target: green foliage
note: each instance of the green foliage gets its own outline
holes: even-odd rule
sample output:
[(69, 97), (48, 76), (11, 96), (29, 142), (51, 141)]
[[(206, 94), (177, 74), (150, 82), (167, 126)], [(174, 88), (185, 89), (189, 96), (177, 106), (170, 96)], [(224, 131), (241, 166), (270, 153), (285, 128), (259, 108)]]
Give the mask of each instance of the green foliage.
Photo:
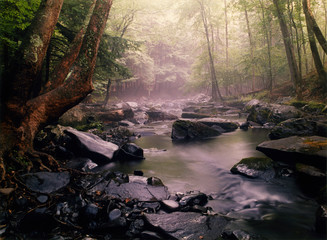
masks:
[(103, 123), (98, 121), (95, 121), (90, 123), (82, 125), (77, 125), (75, 128), (80, 131), (86, 131), (92, 129), (96, 129), (100, 131), (101, 133), (104, 129)]
[(5, 46), (9, 47), (12, 51), (18, 48), (19, 42), (23, 36), (26, 29), (30, 24), (39, 5), (42, 0), (1, 0), (0, 3), (0, 40)]

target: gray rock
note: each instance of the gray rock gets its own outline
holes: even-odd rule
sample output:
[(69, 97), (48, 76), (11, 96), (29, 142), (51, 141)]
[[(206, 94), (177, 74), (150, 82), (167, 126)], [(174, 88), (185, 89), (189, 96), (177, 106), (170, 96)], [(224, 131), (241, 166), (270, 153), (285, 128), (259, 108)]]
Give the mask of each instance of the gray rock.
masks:
[(148, 117), (148, 122), (158, 121), (171, 120), (176, 120), (178, 117), (172, 114), (168, 113), (159, 110), (153, 109), (149, 109), (151, 110), (146, 111), (146, 113)]
[(146, 219), (149, 224), (156, 228), (162, 229), (165, 233), (171, 236), (172, 238), (189, 240), (200, 239), (214, 240), (219, 238), (224, 228), (228, 222), (225, 218), (218, 216), (205, 216), (199, 213), (189, 212), (176, 212), (168, 214), (145, 214)]
[(274, 163), (270, 158), (262, 157), (252, 157), (250, 158), (245, 158), (243, 159), (232, 167), (231, 172), (235, 174), (239, 174), (252, 178), (260, 178), (265, 180), (269, 180), (275, 177), (276, 173), (274, 167)]
[(56, 173), (48, 172), (38, 172), (36, 173), (32, 173), (23, 175), (22, 178), (27, 187), (33, 191), (46, 194), (54, 192), (66, 186), (70, 181), (70, 174), (67, 172), (60, 172)]
[(153, 186), (140, 182), (132, 182), (119, 184), (114, 182), (115, 181), (112, 181), (108, 184), (104, 183), (102, 188), (106, 193), (107, 194), (123, 199), (129, 198), (130, 199), (137, 199), (140, 201), (159, 201), (168, 199), (169, 194), (168, 190), (166, 186)]
[(239, 124), (238, 123), (229, 121), (224, 119), (218, 118), (205, 118), (197, 121), (201, 123), (202, 123), (210, 127), (217, 126), (221, 127), (223, 129), (227, 132), (230, 132), (236, 130), (239, 126)]
[(293, 165), (296, 163), (303, 163), (312, 166), (318, 167), (319, 169), (326, 170), (327, 152), (327, 138), (318, 136), (301, 137), (297, 136), (290, 137), (277, 140), (266, 141), (258, 145), (256, 149), (262, 152), (274, 160), (286, 162), (287, 163)]
[(261, 102), (257, 100), (251, 100), (245, 107), (249, 114), (247, 118), (247, 121), (252, 121), (260, 124), (263, 125), (268, 122), (273, 122), (271, 123), (277, 124), (288, 119), (293, 118), (297, 118), (302, 117), (303, 113), (293, 106), (276, 104), (270, 104)]
[(186, 140), (199, 139), (203, 139), (212, 137), (219, 136), (221, 133), (215, 129), (207, 126), (201, 123), (182, 120), (178, 120), (173, 123), (172, 130), (171, 138), (174, 140)]
[(114, 210), (110, 211), (109, 216), (109, 220), (113, 222), (118, 220), (121, 216), (122, 212), (118, 209), (112, 209)]
[(178, 202), (174, 200), (163, 200), (162, 203), (164, 209), (167, 209), (165, 210), (169, 212), (171, 211), (175, 211), (179, 209), (179, 207), (180, 207)]
[(289, 119), (280, 123), (272, 129), (270, 133), (269, 134), (269, 138), (273, 140), (292, 136), (306, 136), (319, 135), (318, 127), (317, 126), (317, 122), (303, 118), (297, 118), (295, 119)]
[(117, 155), (117, 159), (119, 159), (121, 161), (126, 161), (139, 160), (143, 160), (144, 158), (144, 152), (142, 148), (133, 143), (126, 143), (119, 149), (119, 153)]
[(117, 145), (110, 142), (106, 142), (99, 137), (93, 134), (78, 131), (72, 128), (69, 128), (64, 131), (72, 138), (72, 147), (71, 151), (75, 153), (76, 156), (89, 158), (93, 161), (99, 165), (103, 165), (115, 160), (115, 157), (119, 148)]
[(141, 234), (141, 239), (148, 240), (165, 240), (165, 238), (164, 238), (157, 233), (156, 232), (148, 231), (143, 231)]

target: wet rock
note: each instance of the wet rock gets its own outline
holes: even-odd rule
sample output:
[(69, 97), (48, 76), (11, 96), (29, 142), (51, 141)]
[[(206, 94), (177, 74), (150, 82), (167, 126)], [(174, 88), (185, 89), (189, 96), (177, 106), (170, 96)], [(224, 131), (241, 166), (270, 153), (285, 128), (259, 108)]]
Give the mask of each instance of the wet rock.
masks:
[(148, 116), (148, 122), (159, 121), (170, 120), (174, 120), (178, 119), (178, 117), (172, 114), (167, 113), (159, 110), (153, 109), (149, 109), (151, 110), (146, 111), (146, 115)]
[[(325, 135), (324, 131), (320, 131), (323, 129), (318, 129), (318, 123), (315, 121), (310, 120), (303, 118), (297, 118), (295, 119), (289, 119), (287, 120), (282, 122), (273, 128), (269, 134), (269, 138), (273, 140), (293, 136), (313, 136), (311, 135), (323, 136)], [(323, 123), (319, 124), (320, 128), (323, 128)]]
[(268, 122), (271, 122), (277, 124), (288, 119), (293, 118), (298, 118), (302, 116), (303, 115), (299, 110), (292, 106), (287, 105), (271, 104), (261, 102), (257, 100), (251, 100), (245, 107), (249, 114), (247, 118), (247, 121), (252, 121), (260, 124), (263, 125)]
[(134, 170), (134, 175), (137, 176), (143, 176), (144, 175), (143, 171), (139, 170)]
[(119, 147), (115, 144), (103, 140), (99, 137), (93, 134), (78, 131), (72, 128), (64, 130), (72, 139), (71, 148), (72, 152), (74, 152), (76, 156), (89, 158), (97, 164), (99, 165), (103, 165), (115, 160), (116, 155)]
[(316, 167), (306, 165), (301, 163), (297, 163), (295, 168), (297, 176), (297, 181), (299, 185), (303, 192), (312, 197), (317, 199), (318, 200), (323, 199), (326, 193), (322, 193), (325, 191), (321, 191), (326, 185), (326, 173), (321, 170), (316, 168)]
[(212, 116), (207, 114), (201, 113), (187, 112), (183, 112), (181, 116), (183, 118), (195, 119), (208, 118)]
[(41, 195), (37, 197), (37, 200), (41, 203), (46, 203), (48, 200), (48, 196), (44, 195)]
[(316, 224), (315, 222), (316, 231), (320, 234), (324, 236), (326, 236), (327, 220), (327, 205), (322, 205), (321, 207), (320, 205), (316, 212)]
[(168, 190), (166, 186), (152, 186), (147, 184), (143, 182), (133, 182), (118, 184), (111, 180), (110, 184), (106, 185), (104, 189), (107, 195), (108, 194), (116, 197), (122, 199), (137, 199), (140, 201), (158, 201), (167, 199), (169, 195)]
[(163, 208), (166, 212), (170, 212), (177, 211), (180, 207), (178, 202), (174, 200), (163, 200), (162, 203)]
[(117, 159), (119, 159), (121, 161), (128, 161), (139, 160), (143, 160), (144, 158), (144, 153), (142, 148), (133, 143), (126, 143), (120, 148), (118, 153), (117, 155)]
[(152, 186), (164, 186), (163, 182), (161, 181), (162, 180), (156, 177), (151, 177), (147, 179), (147, 184), (151, 185)]
[(175, 212), (168, 214), (165, 213), (161, 214), (145, 214), (146, 221), (152, 226), (163, 231), (172, 238), (179, 239), (204, 239), (213, 240), (218, 238), (221, 234), (224, 228), (228, 223), (226, 219), (222, 217), (216, 216), (204, 216), (199, 213), (189, 212)]
[(142, 209), (143, 212), (151, 213), (155, 213), (159, 211), (161, 207), (161, 204), (158, 202), (139, 202), (138, 205), (138, 207)]
[(210, 127), (217, 126), (218, 126), (223, 129), (227, 132), (230, 132), (236, 130), (239, 126), (239, 124), (234, 122), (228, 121), (224, 119), (216, 118), (207, 118), (197, 121), (204, 124)]
[(122, 122), (121, 120), (118, 124), (119, 126), (128, 127), (132, 127), (136, 125), (130, 121), (124, 120)]
[(246, 123), (242, 123), (240, 126), (240, 129), (245, 130), (245, 131), (248, 130), (248, 129), (250, 125), (250, 123), (248, 122), (244, 122)]
[(51, 193), (56, 191), (66, 186), (70, 181), (70, 174), (67, 172), (49, 173), (51, 172), (39, 172), (37, 173), (32, 173), (23, 175), (22, 178), (27, 187), (33, 191), (41, 193)]
[(270, 158), (262, 157), (252, 157), (250, 158), (246, 158), (242, 159), (239, 163), (235, 164), (231, 169), (231, 172), (235, 174), (239, 174), (252, 178), (260, 178), (265, 180), (269, 180), (275, 177), (276, 173), (274, 168), (276, 164)]
[(91, 159), (87, 158), (74, 158), (67, 162), (65, 166), (66, 168), (70, 168), (75, 169), (86, 172), (90, 172), (90, 171), (98, 166), (98, 165), (94, 163)]
[(116, 221), (121, 217), (122, 213), (119, 209), (116, 209), (112, 210), (109, 214), (109, 219), (111, 222), (115, 222)]
[(199, 192), (191, 192), (184, 196), (183, 196), (179, 202), (180, 205), (183, 206), (192, 206), (197, 205), (204, 206), (208, 201), (208, 197), (206, 194)]
[(166, 240), (166, 238), (164, 238), (157, 233), (155, 232), (147, 231), (143, 231), (141, 234), (141, 239), (148, 240)]
[(318, 136), (303, 137), (293, 136), (291, 137), (285, 138), (277, 140), (266, 141), (258, 145), (256, 149), (262, 152), (274, 160), (281, 161), (293, 165), (297, 163), (303, 163), (312, 166), (314, 166), (324, 171), (326, 170), (327, 148), (327, 138)]
[(246, 240), (244, 239), (253, 240), (266, 240), (266, 238), (261, 236), (251, 234), (243, 230), (235, 230), (233, 231), (229, 230), (225, 230), (222, 234), (222, 239), (231, 240)]
[(201, 123), (182, 120), (178, 120), (173, 123), (172, 130), (171, 138), (174, 140), (182, 140), (201, 139), (208, 138), (212, 137), (219, 136), (221, 133), (213, 128), (207, 126)]

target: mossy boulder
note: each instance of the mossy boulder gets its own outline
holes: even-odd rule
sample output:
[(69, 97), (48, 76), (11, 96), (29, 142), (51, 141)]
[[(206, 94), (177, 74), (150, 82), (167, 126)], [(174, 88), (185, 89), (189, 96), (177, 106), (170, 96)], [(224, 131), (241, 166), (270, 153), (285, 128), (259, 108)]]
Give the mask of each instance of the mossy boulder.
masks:
[(272, 129), (270, 133), (269, 134), (269, 138), (273, 140), (278, 139), (284, 138), (292, 136), (306, 136), (319, 135), (318, 126), (317, 127), (317, 122), (303, 118), (293, 118), (288, 120), (287, 120), (280, 123)]
[(245, 110), (250, 113), (249, 114), (247, 118), (247, 121), (251, 121), (263, 125), (267, 123), (272, 123), (277, 124), (288, 119), (293, 118), (299, 118), (303, 116), (302, 112), (295, 107), (293, 106), (277, 104), (270, 104), (258, 101), (259, 100), (252, 100), (246, 105)]
[(318, 136), (307, 136), (303, 137), (297, 136), (288, 137), (276, 140), (266, 141), (258, 145), (256, 149), (262, 152), (272, 159), (278, 161), (282, 161), (292, 166), (298, 163), (302, 163), (307, 165), (316, 167), (324, 171), (326, 170), (327, 156), (327, 138)]
[(260, 178), (265, 180), (269, 180), (275, 177), (276, 173), (275, 168), (276, 164), (272, 159), (265, 157), (249, 157), (251, 158), (246, 158), (242, 159), (239, 163), (235, 164), (231, 169), (231, 172), (235, 174), (240, 174), (246, 176), (250, 178)]
[(238, 129), (239, 125), (237, 122), (234, 122), (219, 118), (203, 118), (205, 119), (201, 119), (197, 121), (211, 127), (217, 126), (223, 129), (224, 131), (229, 132), (233, 131), (237, 129)]
[(202, 123), (198, 122), (194, 122), (186, 120), (178, 120), (173, 123), (172, 130), (171, 138), (174, 140), (186, 140), (199, 139), (203, 139), (218, 136), (222, 133), (221, 132)]

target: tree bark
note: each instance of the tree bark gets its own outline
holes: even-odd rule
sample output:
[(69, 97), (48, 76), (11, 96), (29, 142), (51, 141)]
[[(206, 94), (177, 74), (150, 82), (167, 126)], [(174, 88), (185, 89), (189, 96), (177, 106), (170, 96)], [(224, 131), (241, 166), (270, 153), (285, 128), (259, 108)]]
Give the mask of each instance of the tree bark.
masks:
[[(6, 105), (6, 116), (1, 122), (0, 128), (1, 132), (0, 139), (0, 175), (1, 173), (1, 162), (5, 152), (10, 151), (14, 146), (23, 155), (27, 152), (33, 152), (33, 141), (37, 132), (45, 126), (56, 120), (66, 111), (79, 103), (93, 90), (92, 81), (92, 77), (94, 69), (99, 45), (107, 20), (113, 0), (97, 0), (94, 10), (84, 37), (81, 49), (77, 58), (71, 68), (71, 73), (65, 82), (60, 85), (57, 88), (29, 100), (26, 94), (30, 89), (31, 75), (27, 78), (24, 78), (21, 72), (16, 74), (16, 78), (20, 76), (20, 81), (23, 87), (22, 91), (17, 92), (17, 83), (11, 85), (15, 94)], [(57, 18), (52, 18), (51, 24), (54, 26), (58, 18), (57, 8), (59, 0), (54, 1), (48, 0), (43, 1), (43, 3), (51, 4), (47, 10), (41, 7), (39, 8), (44, 10), (38, 12), (36, 18), (45, 14), (53, 15), (52, 9), (56, 14)], [(45, 38), (41, 35), (51, 36), (53, 28), (44, 33), (43, 28), (35, 28), (41, 31), (34, 31), (41, 39)], [(36, 49), (29, 45), (32, 49), (24, 50), (34, 53), (38, 56), (43, 54), (38, 54), (39, 49)], [(46, 37), (42, 45), (45, 50), (49, 42)], [(37, 68), (33, 65), (33, 58), (30, 62), (35, 72)], [(39, 57), (38, 60), (35, 65), (39, 65)], [(26, 72), (25, 68), (20, 71)], [(36, 72), (34, 81), (38, 73)]]
[(291, 78), (296, 90), (296, 94), (297, 98), (301, 95), (299, 85), (299, 72), (295, 56), (294, 51), (293, 45), (291, 41), (290, 36), (285, 19), (283, 11), (280, 5), (280, 1), (278, 0), (273, 0), (276, 9), (279, 22), (281, 31), (282, 32), (285, 49), (289, 67)]
[[(266, 18), (264, 5), (262, 1), (263, 0), (260, 0), (261, 11), (262, 13), (263, 28), (267, 45), (268, 66), (268, 88), (271, 94), (272, 90), (273, 84), (273, 81), (272, 67), (271, 54), (271, 31), (270, 22), (268, 22)], [(269, 25), (269, 30), (268, 28)]]
[(249, 21), (248, 12), (245, 4), (244, 6), (244, 10), (246, 21), (248, 33), (249, 40), (250, 46), (250, 55), (252, 63), (252, 91), (254, 91), (255, 87), (255, 73), (254, 56), (254, 50), (255, 46), (253, 40), (252, 34)]
[(303, 0), (303, 9), (307, 20), (307, 24), (311, 26), (310, 27), (312, 30), (318, 41), (325, 53), (326, 55), (327, 53), (327, 42), (316, 21), (312, 13), (310, 6), (310, 0)]
[(319, 77), (320, 83), (321, 86), (323, 91), (327, 91), (327, 74), (325, 70), (322, 62), (320, 58), (315, 38), (314, 33), (313, 27), (308, 9), (307, 0), (303, 0), (303, 7), (305, 15), (307, 26), (308, 36), (311, 50), (315, 66), (316, 69)]

